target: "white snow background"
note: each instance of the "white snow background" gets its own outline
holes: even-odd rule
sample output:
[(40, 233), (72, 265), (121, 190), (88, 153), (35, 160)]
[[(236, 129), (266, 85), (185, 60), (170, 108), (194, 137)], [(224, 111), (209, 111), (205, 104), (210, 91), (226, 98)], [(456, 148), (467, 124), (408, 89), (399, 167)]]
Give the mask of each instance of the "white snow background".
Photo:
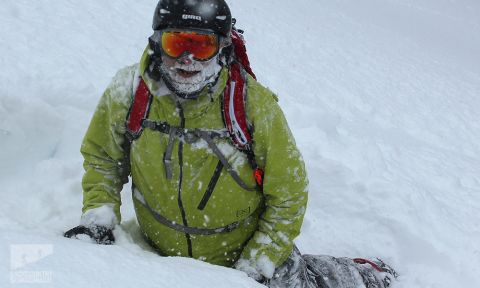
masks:
[[(251, 0), (229, 1), (231, 8), (240, 28), (244, 29), (252, 65), (260, 81), (279, 95), (280, 101), (307, 164), (310, 181), (310, 200), (301, 236), (296, 241), (302, 253), (355, 257), (380, 257), (397, 268), (401, 277), (395, 288), (480, 287), (480, 28), (480, 2), (476, 0)], [(138, 61), (151, 33), (151, 21), (156, 1), (1, 0), (0, 12), (0, 287), (262, 287), (241, 272), (185, 258), (163, 258), (153, 253), (141, 239), (135, 219), (128, 186), (123, 191), (123, 222), (116, 231), (117, 245), (103, 246), (63, 238), (61, 233), (78, 224), (82, 203), (81, 178), (83, 173), (80, 143), (100, 96), (117, 70)], [(51, 255), (40, 255), (38, 261), (28, 261), (19, 266), (13, 252), (16, 245), (51, 244)], [(46, 271), (52, 276), (48, 283), (17, 284), (11, 281), (12, 273)]]

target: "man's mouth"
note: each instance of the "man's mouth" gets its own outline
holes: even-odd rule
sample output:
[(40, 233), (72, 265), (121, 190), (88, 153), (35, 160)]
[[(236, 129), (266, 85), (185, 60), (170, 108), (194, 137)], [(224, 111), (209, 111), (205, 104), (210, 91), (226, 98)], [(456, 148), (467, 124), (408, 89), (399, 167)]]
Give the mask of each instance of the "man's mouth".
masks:
[(199, 71), (188, 71), (183, 69), (177, 68), (176, 71), (176, 73), (182, 77), (187, 78), (191, 77), (201, 72)]

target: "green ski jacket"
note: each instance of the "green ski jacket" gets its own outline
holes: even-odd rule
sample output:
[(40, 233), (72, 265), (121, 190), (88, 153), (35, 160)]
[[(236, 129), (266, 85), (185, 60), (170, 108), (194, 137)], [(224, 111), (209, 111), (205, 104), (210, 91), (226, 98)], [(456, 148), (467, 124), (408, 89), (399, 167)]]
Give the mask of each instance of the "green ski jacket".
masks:
[[(178, 137), (173, 139), (173, 151), (170, 164), (172, 176), (167, 178), (164, 157), (171, 136), (146, 128), (141, 136), (132, 143), (129, 156), (133, 189), (133, 200), (139, 225), (146, 238), (162, 255), (191, 257), (214, 264), (231, 267), (240, 259), (270, 277), (274, 268), (280, 266), (292, 252), (294, 238), (299, 234), (307, 203), (307, 180), (304, 164), (275, 95), (250, 77), (248, 81), (246, 108), (247, 118), (253, 127), (254, 151), (256, 162), (265, 172), (263, 190), (248, 191), (239, 186), (225, 169), (218, 171), (219, 158), (202, 139), (190, 144)], [(122, 69), (116, 75), (100, 100), (82, 144), (81, 152), (84, 157), (85, 172), (82, 183), (84, 192), (83, 213), (106, 205), (113, 207), (118, 223), (120, 222), (120, 192), (126, 182), (125, 175), (125, 122), (140, 76), (145, 81), (153, 96), (148, 119), (166, 122), (176, 127), (214, 131), (225, 129), (221, 111), (221, 100), (228, 76), (228, 69), (224, 67), (215, 86), (205, 89), (197, 99), (180, 101), (158, 82), (151, 79), (145, 71), (149, 55), (145, 52), (139, 64)], [(247, 185), (256, 186), (253, 171), (245, 153), (235, 148), (230, 139), (214, 139), (217, 146), (234, 169)], [(214, 229), (236, 224), (235, 228), (209, 235), (191, 234), (163, 225), (153, 214), (158, 214), (178, 226), (202, 229)], [(212, 194), (206, 198), (204, 193), (213, 186)]]

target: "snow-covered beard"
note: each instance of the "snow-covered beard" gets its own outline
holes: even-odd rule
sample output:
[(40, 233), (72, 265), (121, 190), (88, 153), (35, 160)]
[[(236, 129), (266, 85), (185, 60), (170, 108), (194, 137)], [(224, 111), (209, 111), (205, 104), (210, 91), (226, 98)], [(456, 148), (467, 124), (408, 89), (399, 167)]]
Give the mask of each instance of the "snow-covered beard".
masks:
[[(209, 84), (213, 83), (217, 80), (219, 72), (221, 71), (222, 67), (219, 63), (219, 54), (208, 61), (202, 62), (191, 59), (191, 64), (183, 64), (176, 60), (162, 56), (162, 63), (160, 66), (162, 77), (171, 91), (182, 98), (190, 99), (198, 97), (199, 93)], [(177, 69), (188, 71), (198, 71), (198, 73), (190, 77), (184, 77), (179, 73)]]

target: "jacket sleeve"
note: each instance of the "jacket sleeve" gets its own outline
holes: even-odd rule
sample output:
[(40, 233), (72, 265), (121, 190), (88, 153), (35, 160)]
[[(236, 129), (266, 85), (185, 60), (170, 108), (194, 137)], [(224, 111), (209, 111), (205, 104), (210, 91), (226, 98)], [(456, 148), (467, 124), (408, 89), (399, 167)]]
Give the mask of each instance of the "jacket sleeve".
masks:
[(128, 67), (118, 72), (104, 93), (97, 107), (83, 141), (81, 148), (81, 152), (84, 158), (84, 165), (85, 173), (82, 181), (83, 193), (83, 213), (81, 221), (81, 225), (90, 225), (94, 224), (106, 226), (113, 226), (121, 221), (120, 210), (121, 201), (120, 195), (123, 185), (129, 180), (125, 175), (125, 152), (123, 148), (126, 116), (132, 100), (134, 72), (133, 67)]
[(303, 160), (294, 140), (283, 113), (277, 103), (276, 98), (270, 91), (258, 85), (249, 88), (247, 110), (249, 120), (253, 122), (254, 130), (254, 146), (257, 164), (265, 170), (263, 191), (265, 199), (265, 209), (259, 220), (258, 229), (245, 247), (239, 260), (236, 264), (236, 268), (245, 272), (254, 278), (258, 278), (258, 273), (267, 278), (272, 278), (275, 269), (284, 263), (292, 252), (294, 238), (299, 234), (305, 212), (308, 197), (307, 190), (308, 182)]

